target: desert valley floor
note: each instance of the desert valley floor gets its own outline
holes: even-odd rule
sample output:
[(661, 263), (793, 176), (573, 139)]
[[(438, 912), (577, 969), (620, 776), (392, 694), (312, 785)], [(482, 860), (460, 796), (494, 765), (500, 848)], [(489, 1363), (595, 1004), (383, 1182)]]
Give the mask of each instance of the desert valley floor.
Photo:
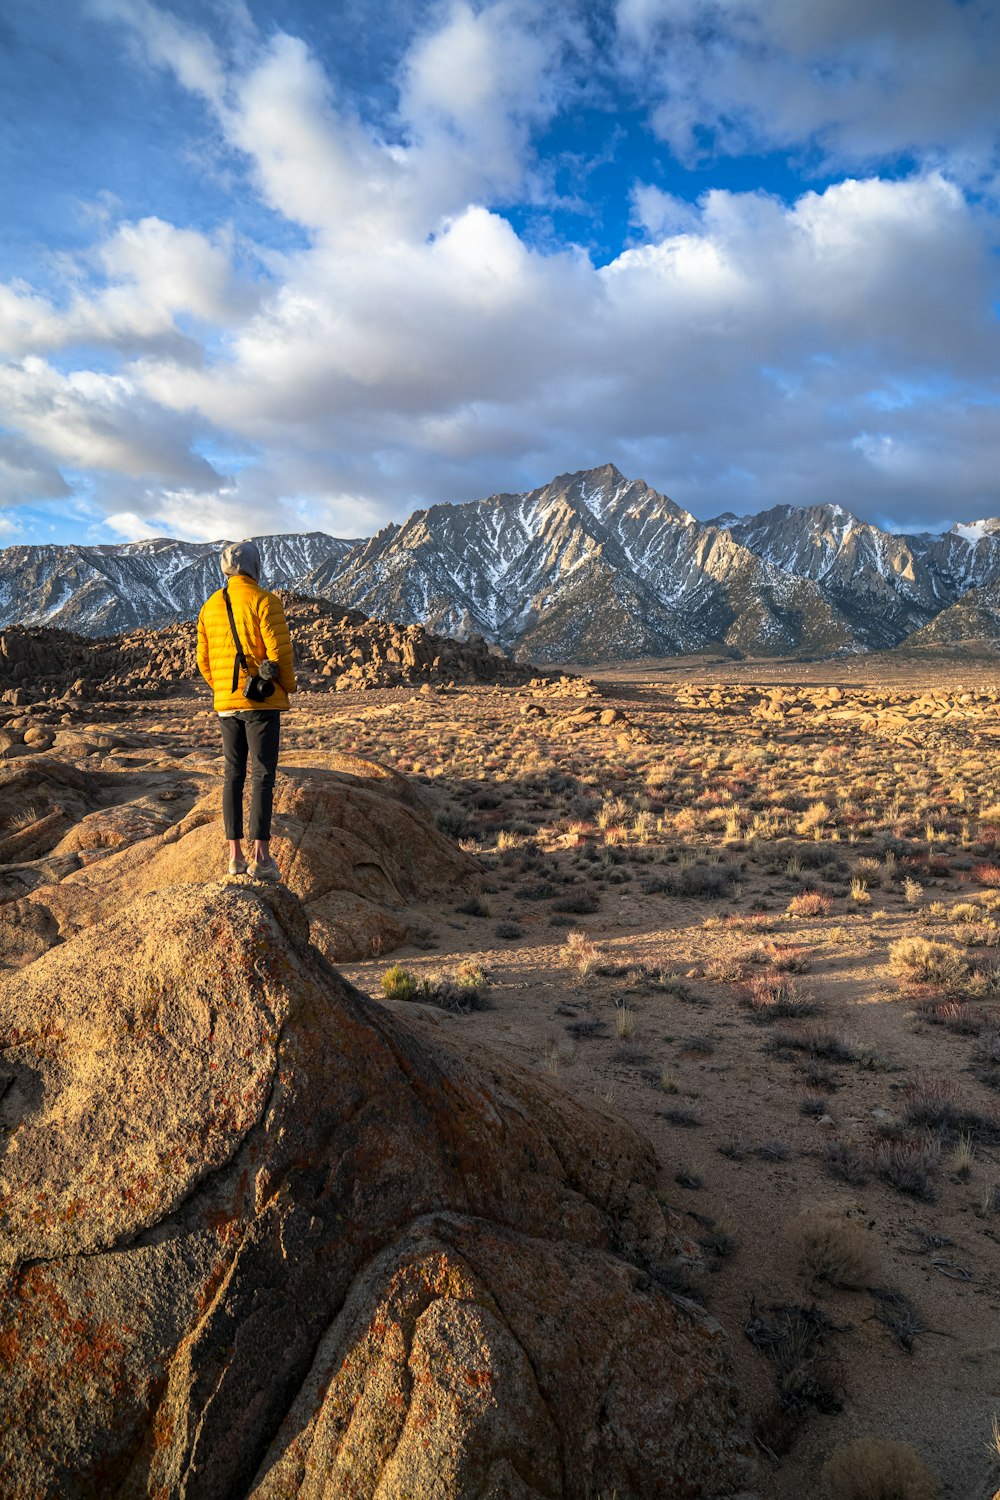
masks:
[[(325, 766), (361, 781), (397, 772), (455, 854), (440, 855), (432, 893), (421, 889), (421, 855), (401, 825), (385, 872), (363, 889), (363, 910), (309, 900), (341, 877), (314, 867), (299, 891), (338, 968), (366, 996), (479, 1059), (489, 1048), (598, 1111), (624, 1120), (653, 1143), (660, 1165), (659, 1195), (701, 1251), (673, 1268), (672, 1293), (701, 1302), (723, 1327), (754, 1428), (763, 1494), (786, 1500), (817, 1494), (816, 1475), (833, 1450), (858, 1435), (889, 1437), (913, 1446), (956, 1500), (989, 1500), (1000, 1480), (990, 1429), (1000, 1405), (1000, 681), (992, 668), (881, 660), (813, 664), (668, 661), (599, 672), (589, 693), (572, 683), (300, 693), (284, 727), (274, 852), (296, 890), (295, 862), (282, 819), (308, 818), (280, 789)], [(139, 847), (155, 842), (167, 862), (173, 829), (201, 827), (201, 880), (226, 878), (221, 828), (197, 812), (219, 794), (218, 723), (195, 692), (160, 699), (8, 708), (0, 773), (0, 958), (19, 972), (124, 891), (193, 875), (136, 861)], [(335, 866), (342, 808), (324, 831)]]

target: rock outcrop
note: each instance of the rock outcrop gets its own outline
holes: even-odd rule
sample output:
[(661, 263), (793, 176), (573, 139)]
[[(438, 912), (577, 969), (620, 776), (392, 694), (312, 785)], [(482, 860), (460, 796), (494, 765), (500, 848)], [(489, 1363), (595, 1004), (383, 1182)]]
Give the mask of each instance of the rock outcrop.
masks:
[(212, 882), (149, 893), (3, 981), (0, 1097), (0, 1491), (24, 1497), (344, 1497), (458, 1497), (723, 1496), (745, 1489), (754, 1471), (720, 1332), (698, 1308), (661, 1290), (662, 1263), (687, 1253), (659, 1205), (652, 1148), (623, 1123), (577, 1105), (548, 1081), (482, 1058), (477, 1068), (445, 1043), (358, 995), (308, 942), (305, 912), (292, 893)]
[[(300, 594), (283, 595), (295, 649), (297, 667), (304, 684), (350, 690), (455, 682), (521, 686), (533, 680), (538, 669), (514, 660), (479, 636), (460, 641), (433, 634), (421, 625), (400, 626)], [(12, 626), (0, 634), (0, 698), (14, 706), (59, 699), (74, 701), (160, 697), (203, 685), (196, 668), (196, 628), (191, 621), (154, 628), (140, 628), (120, 636), (90, 639), (60, 629)], [(576, 677), (555, 677), (566, 690), (593, 691)]]
[[(316, 945), (331, 958), (345, 960), (391, 949), (414, 934), (408, 909), (414, 902), (475, 891), (480, 883), (478, 863), (438, 832), (420, 794), (403, 777), (377, 762), (324, 752), (321, 765), (281, 765), (275, 792), (273, 850), (287, 885), (303, 901)], [(154, 799), (101, 808), (73, 821), (56, 809), (1, 839), (0, 848), (18, 839), (40, 853), (51, 851), (59, 879), (42, 879), (32, 890), (0, 907), (0, 962), (19, 966), (45, 948), (103, 920), (135, 896), (177, 884), (206, 880), (223, 867), (221, 788), (215, 784), (178, 822)], [(4, 780), (33, 783), (68, 787), (60, 794), (63, 804), (89, 784), (86, 773), (42, 759), (0, 770), (0, 810), (3, 804)]]

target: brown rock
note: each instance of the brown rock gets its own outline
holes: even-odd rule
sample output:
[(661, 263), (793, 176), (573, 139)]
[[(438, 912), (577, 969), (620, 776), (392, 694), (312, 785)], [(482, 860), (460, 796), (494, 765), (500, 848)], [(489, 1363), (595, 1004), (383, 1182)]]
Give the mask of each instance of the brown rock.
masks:
[(177, 887), (145, 897), (3, 982), (3, 1046), (9, 1081), (0, 1103), (6, 1152), (0, 1163), (4, 1269), (0, 1298), (0, 1466), (7, 1494), (67, 1497), (346, 1495), (357, 1497), (575, 1496), (612, 1490), (635, 1497), (731, 1495), (752, 1478), (750, 1447), (718, 1328), (692, 1304), (682, 1308), (657, 1288), (655, 1265), (679, 1247), (656, 1196), (656, 1165), (649, 1145), (624, 1124), (579, 1106), (547, 1081), (486, 1059), (477, 1070), (454, 1048), (362, 999), (307, 942), (302, 906), (287, 892), (224, 883)]
[[(475, 888), (478, 883), (478, 865), (436, 830), (425, 804), (404, 778), (384, 766), (355, 757), (322, 755), (322, 765), (281, 768), (276, 785), (272, 851), (288, 885), (304, 902), (318, 948), (337, 959), (364, 957), (396, 947), (413, 932), (406, 908), (415, 901)], [(97, 867), (80, 870), (55, 887), (43, 886), (32, 897), (50, 910), (64, 936), (101, 920), (134, 896), (184, 882), (198, 881), (226, 869), (219, 787), (200, 799), (184, 819), (160, 834), (103, 857)], [(101, 838), (128, 837), (139, 814), (135, 809), (115, 815), (111, 810), (69, 834), (60, 849), (96, 848)]]
[(100, 795), (96, 778), (83, 771), (51, 758), (32, 757), (13, 764), (0, 766), (0, 863), (35, 859), (51, 851), (77, 820), (96, 806)]

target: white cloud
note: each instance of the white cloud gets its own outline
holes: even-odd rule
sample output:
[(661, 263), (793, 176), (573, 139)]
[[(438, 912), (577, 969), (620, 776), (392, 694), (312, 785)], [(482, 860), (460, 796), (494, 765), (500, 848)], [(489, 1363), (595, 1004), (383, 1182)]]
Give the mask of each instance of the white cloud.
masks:
[(81, 469), (107, 470), (133, 477), (152, 474), (180, 480), (217, 481), (218, 477), (211, 465), (190, 450), (190, 428), (176, 417), (149, 404), (128, 377), (80, 369), (66, 375), (35, 355), (19, 363), (0, 366), (0, 404), (10, 425), (53, 462)]
[[(70, 497), (71, 490), (58, 467), (48, 455), (35, 448), (20, 435), (0, 433), (0, 507), (13, 506), (35, 501)], [(4, 520), (0, 525), (8, 530), (8, 523)]]
[(180, 229), (154, 216), (134, 222), (123, 221), (96, 247), (87, 261), (65, 261), (69, 292), (61, 305), (38, 295), (22, 281), (0, 286), (0, 355), (42, 354), (84, 343), (126, 350), (148, 347), (171, 351), (175, 357), (198, 360), (201, 348), (181, 326), (178, 319), (193, 318), (223, 328), (248, 315), (258, 305), (261, 289), (238, 277), (233, 268), (233, 236), (224, 229), (212, 237), (190, 229)]
[(948, 160), (953, 172), (970, 181), (993, 177), (1000, 147), (1000, 123), (996, 108), (996, 79), (1000, 70), (1000, 29), (992, 0), (813, 0), (617, 0), (621, 58), (647, 93), (656, 130), (684, 160), (717, 150), (725, 154), (818, 144), (833, 164), (866, 165), (886, 156), (910, 153), (927, 162)]
[(453, 0), (442, 24), (417, 41), (406, 61), (400, 109), (417, 146), (413, 154), (423, 196), (441, 212), (455, 212), (485, 194), (501, 201), (523, 188), (530, 161), (531, 132), (551, 120), (568, 85), (558, 65), (571, 40), (579, 47), (583, 44), (567, 7), (561, 15), (550, 6), (503, 0), (477, 9), (465, 0)]
[(216, 47), (204, 31), (183, 22), (170, 12), (146, 0), (86, 0), (91, 12), (102, 19), (123, 24), (148, 62), (154, 66), (169, 69), (183, 87), (215, 104), (221, 99), (225, 85), (225, 69)]
[[(58, 303), (21, 284), (0, 289), (0, 344), (13, 358), (0, 372), (0, 399), (26, 452), (25, 497), (64, 466), (91, 472), (102, 507), (122, 535), (174, 528), (197, 537), (316, 527), (356, 536), (428, 499), (454, 499), (529, 484), (609, 457), (700, 513), (830, 497), (859, 505), (981, 512), (992, 506), (1000, 445), (988, 401), (997, 398), (996, 221), (945, 172), (925, 167), (903, 181), (850, 177), (788, 204), (766, 194), (711, 191), (691, 205), (650, 184), (635, 185), (632, 208), (646, 240), (600, 268), (578, 247), (547, 255), (525, 242), (495, 207), (507, 195), (532, 193), (532, 137), (560, 105), (569, 30), (541, 27), (545, 6), (453, 3), (418, 37), (402, 70), (399, 110), (380, 137), (345, 104), (304, 42), (280, 33), (261, 45), (244, 25), (239, 60), (227, 60), (193, 28), (158, 26), (148, 0), (113, 0), (156, 66), (168, 66), (208, 103), (230, 147), (243, 153), (259, 197), (305, 233), (306, 248), (259, 257), (268, 270), (252, 288), (235, 273), (232, 237), (182, 228), (155, 217), (103, 227), (104, 236)], [(726, 0), (711, 11), (741, 67), (752, 46), (812, 54), (837, 42), (839, 20), (825, 3), (805, 18), (781, 1), (770, 18), (747, 0)], [(622, 35), (657, 35), (667, 15), (682, 42), (670, 64), (700, 78), (695, 0), (622, 0)], [(42, 355), (95, 342), (121, 352), (116, 370), (59, 367)], [(914, 36), (930, 27), (924, 0), (915, 0)], [(232, 464), (200, 456), (230, 446), (239, 456)], [(895, 402), (872, 403), (877, 390), (904, 392)], [(676, 108), (702, 102), (693, 84)]]

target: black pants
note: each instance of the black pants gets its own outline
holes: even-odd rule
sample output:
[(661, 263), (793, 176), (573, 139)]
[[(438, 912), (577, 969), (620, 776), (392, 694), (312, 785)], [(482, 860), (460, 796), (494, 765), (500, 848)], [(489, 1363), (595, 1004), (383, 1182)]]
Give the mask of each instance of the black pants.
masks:
[(279, 750), (280, 710), (247, 710), (233, 716), (220, 717), (224, 750), (225, 772), (223, 791), (223, 813), (226, 840), (238, 840), (243, 838), (243, 798), (249, 752), (253, 762), (249, 835), (251, 840), (267, 840), (270, 836), (273, 796)]

